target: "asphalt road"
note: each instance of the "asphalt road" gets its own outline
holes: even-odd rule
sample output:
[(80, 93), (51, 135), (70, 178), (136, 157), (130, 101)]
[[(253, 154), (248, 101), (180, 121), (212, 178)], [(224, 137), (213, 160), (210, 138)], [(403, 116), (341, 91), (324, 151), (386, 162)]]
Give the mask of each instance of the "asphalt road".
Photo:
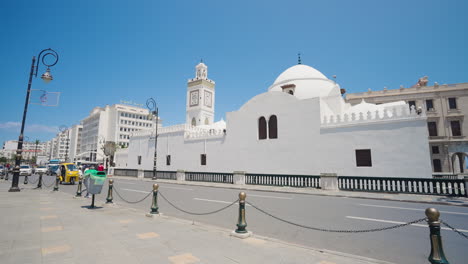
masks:
[[(424, 210), (428, 207), (434, 207), (441, 211), (441, 219), (468, 235), (468, 207), (433, 205), (428, 204), (311, 195), (256, 191), (247, 191), (247, 201), (275, 216), (305, 226), (328, 229), (363, 230), (391, 226), (400, 223), (407, 222), (425, 217)], [(246, 206), (247, 229), (255, 234), (310, 247), (335, 251), (364, 256), (396, 263), (415, 264), (428, 263), (427, 258), (430, 252), (429, 229), (426, 222), (386, 231), (363, 233), (337, 233), (317, 231), (282, 222), (260, 212), (251, 206)], [(160, 183), (160, 193), (173, 204), (183, 210), (199, 214), (214, 211), (230, 204), (238, 199), (239, 190), (176, 184)], [(167, 215), (235, 230), (239, 205), (236, 204), (218, 213), (206, 215), (193, 215), (179, 211), (163, 199), (160, 194), (158, 201), (160, 212)], [(451, 264), (467, 263), (468, 255), (468, 240), (450, 230), (442, 229), (444, 251)], [(114, 178), (114, 185), (120, 195), (128, 201), (138, 201), (151, 191), (153, 182)], [(114, 202), (120, 205), (150, 211), (151, 201), (150, 197), (138, 204), (130, 204), (123, 201), (114, 192)], [(60, 185), (60, 191), (75, 194), (77, 186)], [(97, 201), (105, 201), (108, 186), (105, 186), (102, 193), (97, 196)], [(55, 178), (44, 175), (46, 185), (50, 185)], [(30, 181), (37, 181), (37, 176), (32, 176)], [(20, 187), (22, 187), (24, 177), (20, 178)]]

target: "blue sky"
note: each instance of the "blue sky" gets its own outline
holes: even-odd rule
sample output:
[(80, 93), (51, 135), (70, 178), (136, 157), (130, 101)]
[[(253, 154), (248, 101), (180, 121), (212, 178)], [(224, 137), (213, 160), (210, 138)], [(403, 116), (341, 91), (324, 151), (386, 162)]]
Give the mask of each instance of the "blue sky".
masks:
[[(252, 97), (266, 91), (280, 73), (297, 62), (297, 53), (301, 51), (303, 63), (314, 67), (329, 77), (337, 74), (337, 82), (349, 92), (397, 88), (401, 85), (412, 86), (421, 76), (428, 75), (431, 85), (435, 80), (441, 84), (468, 82), (468, 46), (467, 21), (468, 1), (344, 1), (218, 1), (158, 1), (152, 0), (34, 1), (4, 1), (0, 10), (1, 34), (1, 87), (3, 102), (0, 106), (0, 142), (18, 138), (32, 56), (37, 55), (42, 49), (52, 48), (60, 54), (60, 61), (52, 69), (54, 80), (46, 86), (39, 77), (33, 80), (32, 88), (61, 92), (60, 105), (56, 107), (29, 105), (25, 135), (32, 139), (48, 140), (53, 137), (61, 125), (71, 126), (87, 116), (93, 107), (117, 103), (122, 99), (144, 104), (147, 98), (155, 97), (165, 126), (185, 122), (186, 81), (194, 76), (194, 67), (202, 58), (209, 68), (209, 78), (216, 81), (216, 120), (225, 117), (225, 112), (236, 110)], [(45, 71), (46, 67), (40, 66), (39, 75)]]

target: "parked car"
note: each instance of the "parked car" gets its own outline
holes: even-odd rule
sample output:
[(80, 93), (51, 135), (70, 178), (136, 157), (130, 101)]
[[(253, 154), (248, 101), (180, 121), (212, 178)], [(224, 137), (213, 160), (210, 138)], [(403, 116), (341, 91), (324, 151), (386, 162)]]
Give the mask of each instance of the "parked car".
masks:
[(31, 176), (32, 174), (32, 170), (30, 166), (28, 165), (21, 165), (20, 168), (20, 176)]
[(47, 172), (47, 167), (45, 166), (38, 166), (37, 168), (36, 166), (35, 173), (37, 174), (41, 174), (39, 173), (46, 174)]

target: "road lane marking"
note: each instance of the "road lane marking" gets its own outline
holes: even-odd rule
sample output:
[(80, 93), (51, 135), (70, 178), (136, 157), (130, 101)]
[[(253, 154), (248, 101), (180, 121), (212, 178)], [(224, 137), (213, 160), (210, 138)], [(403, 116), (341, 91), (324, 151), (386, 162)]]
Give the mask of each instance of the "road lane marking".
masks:
[(50, 227), (46, 227), (41, 229), (42, 230), (40, 231), (45, 233), (46, 232), (61, 231), (63, 230), (63, 226), (54, 226)]
[(159, 237), (159, 234), (158, 234), (154, 232), (149, 232), (147, 233), (136, 234), (138, 235), (136, 236), (140, 239), (148, 239), (150, 238)]
[(121, 181), (116, 181), (116, 183), (125, 184), (135, 185), (136, 183), (127, 182)]
[(59, 246), (46, 248), (42, 248), (41, 251), (43, 256), (45, 256), (51, 254), (67, 252), (71, 250), (71, 247), (68, 245), (63, 245)]
[[(217, 200), (212, 200), (200, 198), (192, 198), (195, 200), (203, 201), (212, 202), (219, 203), (228, 204), (232, 204), (232, 202), (223, 201)], [(246, 206), (251, 206), (247, 204), (246, 204)]]
[(159, 186), (162, 188), (175, 189), (182, 190), (186, 190), (193, 191), (193, 189), (178, 187), (173, 187), (163, 186)]
[(270, 196), (258, 195), (250, 194), (247, 196), (256, 197), (267, 198), (282, 199), (286, 199), (290, 200), (294, 198), (288, 197), (284, 197)]
[[(354, 219), (359, 220), (371, 221), (378, 222), (388, 223), (395, 224), (405, 224), (405, 222), (394, 221), (388, 220), (377, 219), (360, 217), (350, 216), (346, 216), (346, 218)], [(428, 225), (416, 224), (411, 224), (411, 226), (414, 226), (428, 228)], [(460, 229), (456, 229), (461, 232), (468, 233), (468, 230)], [(448, 230), (452, 230), (450, 229), (445, 227), (441, 227), (441, 229)]]
[[(385, 206), (381, 205), (363, 204), (358, 204), (362, 206), (373, 207), (385, 208), (394, 209), (406, 210), (421, 211), (425, 211), (425, 209), (409, 208), (401, 207)], [(441, 213), (451, 214), (460, 215), (468, 215), (468, 213), (455, 212), (447, 211), (438, 211)]]
[(147, 194), (151, 191), (144, 191), (131, 189), (121, 188), (121, 190), (131, 191), (134, 192), (138, 192)]

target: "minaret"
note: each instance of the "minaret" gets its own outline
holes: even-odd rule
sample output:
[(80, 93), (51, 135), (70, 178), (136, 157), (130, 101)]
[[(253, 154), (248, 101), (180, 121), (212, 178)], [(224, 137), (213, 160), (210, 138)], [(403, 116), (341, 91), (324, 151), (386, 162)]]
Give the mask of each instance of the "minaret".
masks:
[(202, 61), (194, 68), (196, 69), (195, 78), (188, 80), (187, 91), (186, 114), (186, 124), (189, 124), (193, 126), (206, 125), (211, 125), (214, 121), (214, 110), (215, 88), (215, 82), (208, 79), (208, 68)]

